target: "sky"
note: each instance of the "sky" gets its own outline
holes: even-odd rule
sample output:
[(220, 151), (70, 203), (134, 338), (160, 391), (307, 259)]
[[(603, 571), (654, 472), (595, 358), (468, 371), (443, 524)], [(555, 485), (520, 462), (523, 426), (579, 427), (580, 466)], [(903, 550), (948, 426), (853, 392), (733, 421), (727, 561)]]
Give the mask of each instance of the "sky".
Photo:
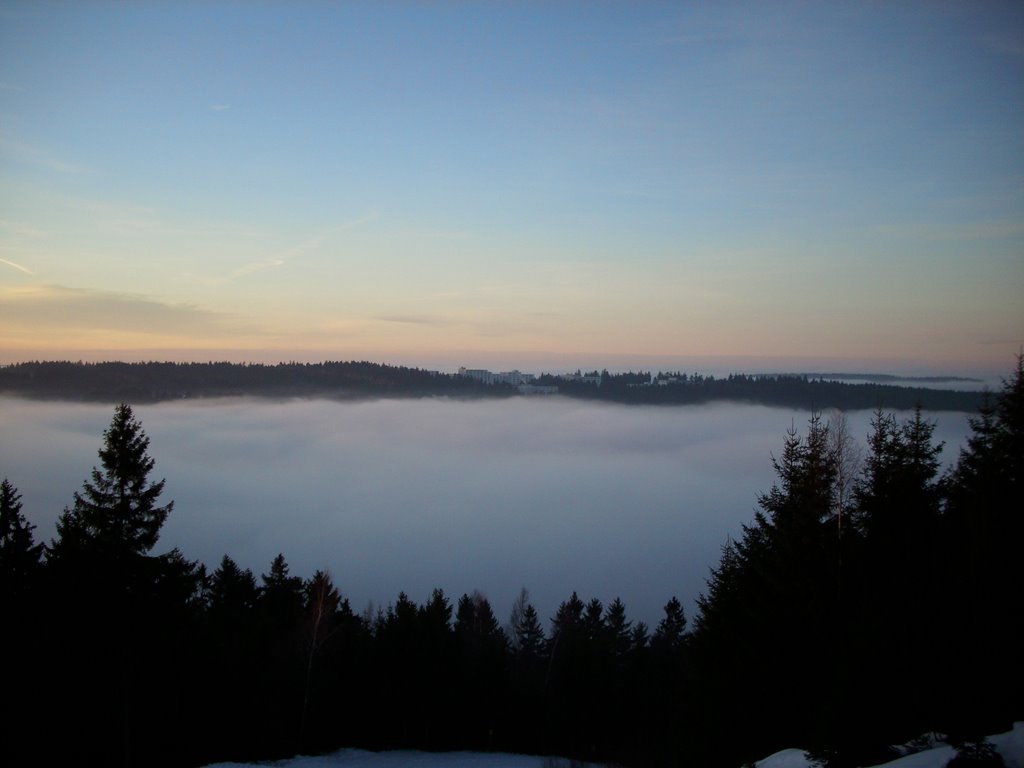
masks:
[(358, 359), (439, 367), (547, 368), (717, 360), (740, 369), (846, 367), (904, 373), (1005, 373), (1024, 341), (1024, 4), (982, 2), (704, 3), (477, 3), (87, 2), (0, 2), (0, 363), (42, 358), (295, 360)]

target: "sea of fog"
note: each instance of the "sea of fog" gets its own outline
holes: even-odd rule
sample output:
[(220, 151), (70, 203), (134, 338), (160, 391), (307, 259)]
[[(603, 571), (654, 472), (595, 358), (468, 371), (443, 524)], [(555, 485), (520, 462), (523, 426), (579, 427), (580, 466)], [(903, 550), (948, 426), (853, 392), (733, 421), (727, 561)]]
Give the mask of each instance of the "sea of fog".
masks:
[[(328, 569), (356, 611), (389, 603), (403, 590), (420, 603), (438, 586), (453, 599), (476, 588), (488, 596), (502, 621), (521, 587), (526, 586), (543, 618), (575, 590), (584, 599), (622, 597), (630, 617), (656, 624), (665, 601), (676, 594), (692, 616), (693, 603), (728, 536), (737, 537), (774, 479), (770, 455), (779, 452), (788, 427), (804, 431), (807, 413), (738, 403), (668, 407), (621, 406), (555, 397), (478, 401), (424, 400), (328, 401), (206, 400), (140, 406), (134, 409), (151, 441), (150, 452), (156, 461), (154, 479), (167, 478), (164, 498), (176, 502), (156, 550), (174, 547), (214, 568), (225, 552), (259, 576), (282, 551), (295, 574), (308, 576), (317, 568)], [(0, 471), (22, 492), (23, 512), (37, 526), (36, 537), (48, 542), (55, 534), (55, 520), (97, 462), (101, 436), (113, 413), (111, 406), (0, 398)], [(927, 414), (937, 423), (936, 438), (946, 441), (945, 459), (952, 462), (968, 431), (966, 414)], [(870, 412), (847, 414), (855, 436), (868, 435)]]

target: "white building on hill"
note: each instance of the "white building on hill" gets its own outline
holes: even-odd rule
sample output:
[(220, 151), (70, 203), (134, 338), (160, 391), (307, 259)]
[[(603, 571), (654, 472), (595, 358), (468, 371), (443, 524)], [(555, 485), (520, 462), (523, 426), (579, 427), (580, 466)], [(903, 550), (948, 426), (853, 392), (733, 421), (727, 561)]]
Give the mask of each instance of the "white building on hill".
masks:
[(523, 373), (517, 370), (505, 372), (495, 373), (485, 369), (468, 369), (464, 367), (460, 367), (458, 375), (477, 380), (487, 385), (500, 384), (506, 384), (517, 387), (531, 382), (536, 378), (534, 374)]

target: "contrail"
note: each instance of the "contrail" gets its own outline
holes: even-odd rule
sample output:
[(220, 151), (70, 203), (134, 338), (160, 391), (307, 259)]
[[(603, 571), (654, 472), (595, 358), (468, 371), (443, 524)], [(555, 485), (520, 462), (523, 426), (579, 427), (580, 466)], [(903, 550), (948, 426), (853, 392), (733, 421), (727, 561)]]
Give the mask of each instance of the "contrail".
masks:
[(13, 262), (6, 259), (0, 258), (0, 262), (12, 268), (22, 272), (29, 275), (35, 274), (29, 269), (23, 266)]

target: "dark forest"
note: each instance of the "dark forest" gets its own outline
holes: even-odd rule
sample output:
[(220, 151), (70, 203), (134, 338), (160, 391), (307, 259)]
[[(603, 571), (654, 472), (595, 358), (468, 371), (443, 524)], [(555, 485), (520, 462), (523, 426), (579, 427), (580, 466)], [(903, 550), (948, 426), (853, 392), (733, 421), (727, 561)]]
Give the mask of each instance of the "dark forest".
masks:
[[(738, 766), (784, 747), (801, 745), (835, 768), (884, 762), (892, 745), (933, 729), (948, 733), (967, 755), (980, 738), (1024, 717), (1024, 571), (1020, 563), (1024, 469), (1024, 358), (1000, 392), (982, 400), (956, 464), (942, 473), (932, 427), (919, 408), (906, 420), (877, 407), (864, 459), (854, 463), (841, 420), (826, 422), (812, 411), (804, 430), (785, 433), (775, 464), (776, 482), (760, 496), (757, 514), (723, 549), (690, 622), (677, 598), (666, 594), (663, 615), (654, 627), (631, 619), (623, 603), (570, 594), (551, 617), (540, 617), (524, 590), (508, 618), (495, 616), (484, 594), (424, 594), (422, 603), (403, 593), (381, 610), (356, 614), (327, 571), (296, 578), (282, 553), (258, 576), (226, 556), (211, 568), (178, 551), (157, 553), (161, 526), (174, 509), (155, 474), (148, 438), (129, 405), (119, 405), (101, 439), (97, 466), (65, 508), (52, 541), (40, 543), (25, 516), (15, 477), (0, 486), (0, 566), (5, 700), (11, 705), (0, 748), (4, 765), (40, 764), (190, 766), (221, 760), (271, 759), (341, 747), (497, 750), (566, 756), (629, 766)], [(160, 366), (66, 365), (59, 377), (47, 363), (6, 367), (3, 389), (56, 397), (58, 385), (83, 398), (134, 390), (142, 398), (234, 393), (247, 378), (246, 394), (297, 394), (291, 387), (326, 387), (338, 365), (352, 391), (379, 391), (387, 380), (395, 392), (462, 387), (479, 396), (481, 385), (365, 363), (316, 366), (199, 366), (207, 383), (202, 393), (187, 388), (194, 365), (169, 366), (162, 394), (152, 389)], [(730, 377), (723, 386), (798, 390), (816, 381)]]
[[(461, 375), (363, 361), (277, 364), (125, 362), (88, 363), (66, 362), (24, 362), (0, 367), (0, 394), (43, 399), (147, 403), (179, 399), (242, 396), (355, 398), (378, 397), (508, 397), (518, 394), (517, 387), (502, 384), (488, 385)], [(840, 409), (882, 409), (976, 412), (981, 405), (984, 393), (893, 385), (888, 383), (836, 381), (819, 374), (734, 374), (718, 378), (701, 374), (636, 372), (616, 374), (594, 371), (598, 385), (542, 374), (535, 383), (557, 386), (560, 395), (628, 404), (700, 404), (715, 401), (739, 401), (807, 410)]]

